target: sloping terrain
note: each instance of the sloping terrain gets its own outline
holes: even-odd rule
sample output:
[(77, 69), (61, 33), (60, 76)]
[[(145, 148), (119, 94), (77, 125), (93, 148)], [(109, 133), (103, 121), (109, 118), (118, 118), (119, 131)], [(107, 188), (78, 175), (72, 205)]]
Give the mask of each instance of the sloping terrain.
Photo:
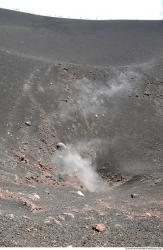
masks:
[[(163, 42), (163, 21), (89, 21), (58, 19), (33, 15), (0, 9), (0, 191), (0, 246), (144, 246), (162, 246), (163, 194)], [(69, 147), (62, 151), (58, 150), (57, 146), (60, 141)], [(105, 230), (100, 233), (94, 224), (104, 224)]]

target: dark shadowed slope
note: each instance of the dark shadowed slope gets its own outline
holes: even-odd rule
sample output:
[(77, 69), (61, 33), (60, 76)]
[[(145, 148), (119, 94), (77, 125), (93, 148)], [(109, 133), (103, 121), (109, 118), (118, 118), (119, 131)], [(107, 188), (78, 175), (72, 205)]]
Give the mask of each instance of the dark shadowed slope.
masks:
[[(162, 230), (161, 225), (163, 218), (162, 194), (163, 186), (163, 21), (94, 21), (68, 20), (37, 16), (0, 9), (0, 246), (144, 246), (162, 246)], [(68, 144), (85, 158), (90, 160), (92, 166), (88, 165), (87, 161), (70, 151), (70, 157), (60, 164), (57, 157), (57, 143), (61, 141)], [(92, 229), (92, 224), (104, 223), (106, 228), (105, 232), (97, 232)], [(89, 171), (95, 168), (105, 181), (94, 177), (96, 172)], [(90, 185), (94, 185), (97, 192), (90, 192), (85, 182)], [(63, 175), (63, 171), (72, 175)]]
[(0, 45), (1, 49), (6, 49), (21, 53), (28, 55), (39, 57), (43, 59), (67, 62), (88, 64), (93, 65), (124, 65), (135, 62), (143, 62), (163, 55), (163, 48), (162, 44), (163, 38), (163, 21), (95, 21), (73, 20), (46, 17), (38, 16), (0, 9)]

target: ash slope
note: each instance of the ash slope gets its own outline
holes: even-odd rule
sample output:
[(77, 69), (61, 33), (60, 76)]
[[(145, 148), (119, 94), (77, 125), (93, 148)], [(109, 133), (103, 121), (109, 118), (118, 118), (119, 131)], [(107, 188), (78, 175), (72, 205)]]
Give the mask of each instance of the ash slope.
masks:
[(162, 56), (163, 52), (162, 44), (163, 36), (163, 28), (162, 30), (163, 21), (95, 21), (73, 20), (46, 17), (38, 16), (0, 9), (0, 32), (1, 36), (0, 43), (0, 48), (13, 50), (19, 53), (23, 53), (29, 56), (35, 56), (44, 60), (61, 61), (71, 63), (87, 64), (100, 66), (111, 65), (124, 65), (136, 62), (142, 62)]
[[(163, 121), (163, 104), (162, 100), (163, 88), (162, 31), (162, 22), (126, 21), (105, 22), (64, 20), (36, 16), (4, 10), (0, 10), (0, 108), (1, 123), (0, 128), (0, 159), (1, 187), (0, 191), (1, 207), (1, 246), (101, 246), (161, 246), (162, 197), (163, 135), (162, 125)], [(56, 150), (56, 144), (60, 141), (70, 144), (87, 156), (91, 157), (96, 166), (98, 171), (106, 180), (110, 186), (113, 181), (122, 185), (114, 187), (107, 193), (102, 194), (90, 193), (71, 180), (59, 181), (56, 172), (56, 166), (51, 162)], [(107, 230), (103, 233), (94, 232), (90, 225), (94, 223), (105, 223)], [(84, 193), (85, 197), (80, 197), (76, 192), (80, 189)], [(131, 199), (131, 193), (138, 193), (135, 199)]]

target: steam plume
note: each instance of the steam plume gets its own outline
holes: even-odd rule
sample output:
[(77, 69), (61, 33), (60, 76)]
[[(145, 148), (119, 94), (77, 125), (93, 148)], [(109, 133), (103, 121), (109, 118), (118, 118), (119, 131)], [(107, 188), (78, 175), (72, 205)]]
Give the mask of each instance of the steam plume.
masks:
[(92, 192), (101, 191), (103, 190), (105, 185), (104, 185), (103, 181), (100, 177), (96, 172), (92, 165), (90, 160), (82, 157), (75, 149), (69, 146), (65, 147), (67, 148), (62, 148), (62, 150), (57, 151), (55, 155), (54, 156), (53, 162), (54, 162), (58, 169), (59, 174), (63, 175), (68, 175), (72, 177), (76, 177), (80, 182), (88, 191)]

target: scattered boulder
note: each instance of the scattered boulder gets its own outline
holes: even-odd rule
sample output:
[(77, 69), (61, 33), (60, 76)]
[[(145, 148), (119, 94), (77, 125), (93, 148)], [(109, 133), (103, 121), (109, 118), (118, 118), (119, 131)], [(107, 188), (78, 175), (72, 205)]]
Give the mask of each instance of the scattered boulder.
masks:
[(39, 200), (40, 198), (40, 196), (38, 194), (34, 193), (29, 195), (28, 194), (28, 198), (32, 200)]
[(79, 196), (84, 196), (84, 194), (80, 191), (77, 192), (77, 194), (81, 195)]
[(76, 217), (71, 213), (65, 213), (67, 212), (63, 213), (65, 216), (70, 216), (72, 218)]
[(62, 68), (65, 70), (63, 71), (68, 71), (68, 68), (66, 67)]
[(27, 121), (24, 123), (28, 126), (31, 126), (32, 125), (31, 121)]
[(90, 227), (92, 227), (92, 229), (98, 232), (102, 232), (106, 230), (106, 226), (103, 224), (94, 224)]
[(67, 148), (65, 144), (61, 142), (59, 142), (59, 144), (58, 142), (56, 146), (58, 150), (63, 150)]
[(27, 206), (30, 210), (32, 212), (37, 212), (43, 209), (41, 208), (43, 207), (38, 206), (31, 201), (31, 199), (23, 197), (18, 197), (18, 201), (22, 203), (23, 203), (23, 205)]
[(8, 214), (5, 216), (9, 219), (13, 220), (15, 216), (13, 215), (15, 214)]
[(58, 215), (58, 220), (60, 221), (64, 221), (65, 220), (65, 216), (63, 215)]
[(143, 94), (146, 96), (150, 96), (150, 93), (146, 92)]
[(131, 193), (131, 198), (135, 198), (138, 197), (138, 194), (133, 193), (132, 195)]

